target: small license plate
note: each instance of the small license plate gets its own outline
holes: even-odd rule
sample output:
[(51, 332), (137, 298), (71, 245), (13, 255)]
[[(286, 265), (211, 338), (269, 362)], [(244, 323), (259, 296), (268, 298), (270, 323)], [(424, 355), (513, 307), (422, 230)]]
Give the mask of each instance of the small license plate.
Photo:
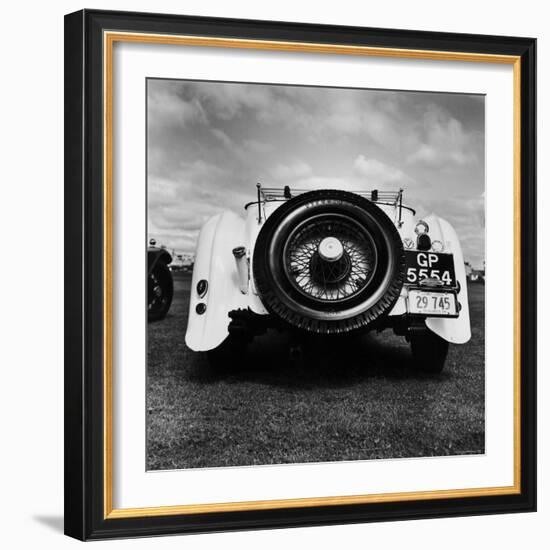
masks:
[(416, 314), (446, 316), (457, 316), (457, 311), (455, 295), (449, 292), (432, 292), (420, 290), (409, 290), (408, 298), (409, 306), (409, 313)]
[(456, 287), (456, 280), (454, 268), (453, 254), (417, 251), (405, 251), (406, 271), (406, 283), (413, 285), (419, 285), (424, 278), (430, 278), (439, 280), (444, 287)]

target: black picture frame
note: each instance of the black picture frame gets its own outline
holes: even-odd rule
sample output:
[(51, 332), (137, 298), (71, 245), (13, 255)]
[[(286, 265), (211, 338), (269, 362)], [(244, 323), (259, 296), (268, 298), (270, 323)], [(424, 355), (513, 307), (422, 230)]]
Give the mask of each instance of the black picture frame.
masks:
[[(65, 16), (65, 530), (66, 534), (81, 540), (318, 525), (536, 511), (536, 265), (536, 39), (352, 27), (140, 13), (85, 10)], [(105, 517), (104, 448), (104, 273), (103, 102), (104, 65), (103, 61), (104, 35), (105, 30), (130, 32), (344, 45), (417, 50), (517, 56), (521, 67), (520, 190), (520, 312), (520, 426), (521, 490), (516, 494), (433, 499), (291, 508), (112, 518)]]

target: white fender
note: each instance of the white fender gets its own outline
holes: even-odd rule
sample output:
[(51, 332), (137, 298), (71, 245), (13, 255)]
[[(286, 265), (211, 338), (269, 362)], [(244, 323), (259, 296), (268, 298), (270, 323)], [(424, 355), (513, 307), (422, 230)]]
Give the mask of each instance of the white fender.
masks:
[(438, 318), (427, 318), (426, 323), (427, 327), (436, 334), (451, 343), (458, 344), (462, 344), (468, 342), (471, 336), (468, 295), (465, 269), (462, 250), (459, 240), (453, 227), (445, 220), (433, 214), (424, 218), (430, 228), (429, 233), (432, 240), (440, 240), (444, 245), (444, 251), (453, 253), (454, 266), (456, 279), (459, 282), (460, 288), (457, 298), (461, 306), (459, 317), (454, 319)]
[[(190, 294), (189, 316), (185, 340), (188, 347), (195, 351), (204, 351), (212, 349), (221, 344), (229, 334), (228, 329), (229, 319), (228, 312), (247, 307), (247, 298), (239, 288), (239, 278), (236, 263), (232, 251), (235, 247), (248, 245), (245, 241), (245, 220), (231, 211), (225, 211), (208, 220), (201, 229), (197, 245)], [(204, 298), (199, 297), (197, 290), (197, 283), (204, 279), (209, 284)], [(195, 311), (198, 303), (206, 304), (206, 310), (201, 314)]]

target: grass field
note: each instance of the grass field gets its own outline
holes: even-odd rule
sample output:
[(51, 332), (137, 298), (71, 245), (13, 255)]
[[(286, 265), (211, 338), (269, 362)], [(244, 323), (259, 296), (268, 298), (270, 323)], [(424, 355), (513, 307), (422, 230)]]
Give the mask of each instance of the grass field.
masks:
[(270, 332), (252, 346), (248, 360), (238, 369), (222, 373), (211, 369), (204, 354), (192, 352), (184, 344), (190, 283), (190, 275), (177, 275), (174, 301), (166, 319), (148, 326), (147, 431), (147, 470), (408, 457), (478, 454), (484, 452), (484, 284), (469, 285), (472, 338), (469, 344), (451, 347), (444, 372), (437, 376), (422, 375), (411, 370), (409, 346), (402, 337), (396, 337), (389, 331), (364, 337), (346, 349), (333, 350), (320, 364), (295, 366), (288, 361), (288, 342), (285, 335)]

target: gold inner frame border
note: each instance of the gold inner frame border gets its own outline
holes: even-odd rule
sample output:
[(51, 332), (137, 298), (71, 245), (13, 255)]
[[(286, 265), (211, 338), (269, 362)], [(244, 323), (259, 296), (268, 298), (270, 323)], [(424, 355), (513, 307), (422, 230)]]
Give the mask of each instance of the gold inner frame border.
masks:
[[(103, 182), (104, 200), (103, 208), (104, 218), (104, 363), (103, 367), (104, 411), (104, 519), (148, 517), (206, 513), (312, 507), (489, 496), (521, 494), (521, 437), (520, 424), (521, 336), (520, 330), (521, 310), (520, 278), (521, 256), (520, 240), (521, 236), (521, 63), (519, 56), (458, 52), (390, 48), (245, 39), (105, 31), (103, 35), (103, 94), (104, 150)], [(514, 168), (514, 298), (514, 417), (513, 421), (514, 459), (514, 484), (509, 486), (355, 495), (197, 504), (113, 509), (112, 411), (113, 407), (112, 315), (113, 187), (113, 152), (112, 148), (113, 118), (113, 47), (116, 42), (130, 42), (139, 43), (313, 53), (486, 63), (509, 64), (513, 66)]]

